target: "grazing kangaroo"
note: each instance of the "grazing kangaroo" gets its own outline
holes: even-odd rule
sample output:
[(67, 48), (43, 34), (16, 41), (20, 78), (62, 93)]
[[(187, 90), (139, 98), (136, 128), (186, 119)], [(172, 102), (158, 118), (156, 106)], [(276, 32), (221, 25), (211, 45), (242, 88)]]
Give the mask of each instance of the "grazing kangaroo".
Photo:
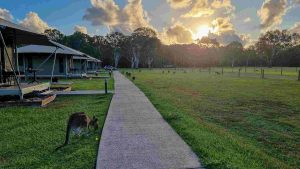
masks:
[(73, 113), (69, 118), (67, 125), (67, 129), (66, 133), (65, 142), (64, 144), (56, 148), (55, 150), (57, 150), (69, 144), (71, 130), (72, 131), (74, 132), (76, 136), (79, 136), (81, 134), (82, 130), (90, 130), (90, 127), (94, 127), (94, 131), (98, 129), (98, 125), (97, 122), (98, 120), (94, 115), (92, 119), (91, 119), (83, 112), (79, 112), (77, 113)]

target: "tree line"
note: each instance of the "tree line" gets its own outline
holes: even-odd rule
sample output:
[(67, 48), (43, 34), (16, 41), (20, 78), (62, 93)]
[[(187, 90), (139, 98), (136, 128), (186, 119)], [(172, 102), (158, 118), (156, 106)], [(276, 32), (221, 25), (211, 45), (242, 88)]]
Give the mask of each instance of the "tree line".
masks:
[(292, 33), (286, 30), (277, 30), (269, 31), (263, 34), (258, 38), (257, 42), (245, 48), (240, 42), (235, 41), (225, 46), (221, 45), (217, 40), (206, 37), (197, 40), (192, 44), (176, 44), (166, 45), (161, 42), (156, 32), (152, 28), (143, 27), (137, 29), (130, 35), (125, 35), (119, 32), (114, 32), (110, 33), (105, 36), (92, 36), (78, 32), (68, 36), (62, 34), (59, 30), (53, 29), (49, 29), (45, 31), (46, 35), (52, 40), (81, 51), (101, 60), (103, 65), (111, 65), (117, 67), (128, 67), (135, 68), (146, 67), (150, 68), (155, 67), (202, 67), (225, 66), (235, 67), (238, 66), (262, 66), (266, 67), (279, 66), (284, 66), (291, 67), (300, 66), (300, 35), (296, 33)]

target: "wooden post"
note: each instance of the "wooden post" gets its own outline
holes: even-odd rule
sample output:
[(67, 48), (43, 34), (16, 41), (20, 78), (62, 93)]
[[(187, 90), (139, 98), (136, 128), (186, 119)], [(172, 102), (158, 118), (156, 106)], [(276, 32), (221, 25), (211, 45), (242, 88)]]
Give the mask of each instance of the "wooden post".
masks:
[(107, 81), (106, 77), (104, 82), (105, 88), (105, 94), (109, 93), (108, 92), (107, 87)]
[(283, 68), (281, 66), (281, 77), (283, 74)]
[(237, 71), (240, 71), (238, 73), (238, 77), (240, 77), (241, 68)]
[(299, 69), (298, 76), (298, 81), (300, 81), (300, 71)]
[(264, 79), (265, 78), (264, 75), (264, 69), (261, 69), (261, 78)]

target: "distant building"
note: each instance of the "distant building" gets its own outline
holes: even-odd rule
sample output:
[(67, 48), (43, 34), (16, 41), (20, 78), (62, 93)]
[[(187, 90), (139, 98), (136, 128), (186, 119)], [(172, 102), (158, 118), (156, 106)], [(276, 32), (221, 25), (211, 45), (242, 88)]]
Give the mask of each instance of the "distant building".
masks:
[[(53, 77), (81, 77), (85, 76), (90, 71), (97, 71), (99, 67), (99, 63), (101, 63), (101, 61), (89, 56), (89, 55), (83, 53), (63, 45), (55, 42), (52, 42), (60, 48), (48, 46), (34, 45), (30, 45), (18, 48), (19, 58), (19, 67), (21, 71), (23, 71), (26, 76), (33, 76), (33, 73), (29, 70), (37, 70), (36, 75), (38, 77), (42, 77), (46, 78), (52, 76), (52, 68), (53, 70)], [(55, 65), (54, 60), (56, 54)]]

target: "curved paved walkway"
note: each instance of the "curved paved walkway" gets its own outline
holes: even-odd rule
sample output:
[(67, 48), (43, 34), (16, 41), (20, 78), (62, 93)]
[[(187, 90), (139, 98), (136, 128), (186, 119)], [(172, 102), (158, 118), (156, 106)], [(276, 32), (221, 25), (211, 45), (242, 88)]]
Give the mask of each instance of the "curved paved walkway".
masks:
[(99, 169), (180, 169), (188, 169), (201, 168), (200, 164), (196, 155), (192, 152), (190, 148), (164, 120), (159, 113), (143, 93), (130, 81), (118, 72), (114, 72), (115, 84), (115, 93), (112, 100), (103, 130), (98, 153), (96, 168)]

